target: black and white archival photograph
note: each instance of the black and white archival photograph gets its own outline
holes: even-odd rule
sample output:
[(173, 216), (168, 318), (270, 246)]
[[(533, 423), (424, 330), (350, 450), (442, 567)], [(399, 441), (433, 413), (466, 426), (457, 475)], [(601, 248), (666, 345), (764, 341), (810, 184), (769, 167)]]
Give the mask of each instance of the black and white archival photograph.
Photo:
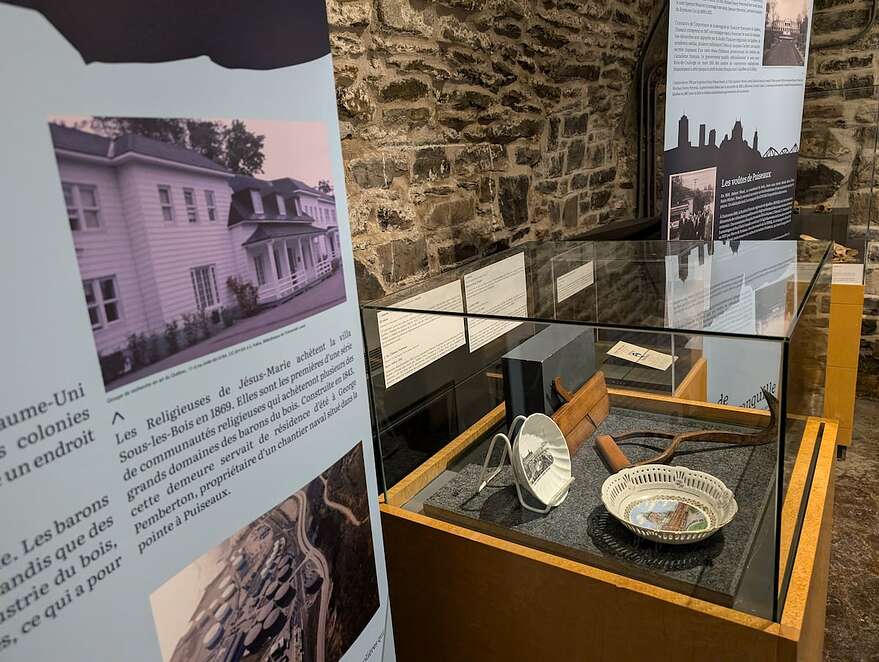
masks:
[(807, 48), (809, 28), (808, 3), (804, 0), (766, 0), (764, 22), (763, 66), (789, 66), (800, 67), (804, 65)]
[(715, 167), (670, 175), (670, 200), (668, 221), (668, 240), (712, 240), (714, 235), (716, 169)]
[(105, 385), (108, 391), (310, 317), (345, 300), (336, 204), (326, 129), (323, 124), (274, 121), (111, 117), (53, 117), (48, 124), (61, 181), (57, 194), (66, 209), (66, 224), (71, 232), (80, 273), (84, 306), (92, 331)]
[(380, 607), (362, 444), (357, 444), (352, 450), (298, 491), (188, 565), (149, 595), (163, 662), (203, 662), (223, 660), (338, 662)]

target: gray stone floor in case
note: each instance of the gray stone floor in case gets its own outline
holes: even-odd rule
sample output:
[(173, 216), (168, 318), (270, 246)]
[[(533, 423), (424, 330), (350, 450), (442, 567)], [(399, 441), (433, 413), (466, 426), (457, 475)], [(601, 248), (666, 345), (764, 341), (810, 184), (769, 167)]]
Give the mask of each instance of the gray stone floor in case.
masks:
[[(641, 542), (612, 518), (601, 505), (600, 489), (608, 473), (589, 442), (572, 459), (573, 484), (565, 502), (544, 516), (522, 510), (516, 499), (509, 463), (480, 495), (473, 494), (488, 444), (487, 438), (454, 467), (455, 474), (435, 482), (446, 483), (424, 499), (424, 511), (429, 515), (486, 530), (509, 539), (646, 580), (678, 591), (770, 617), (773, 603), (767, 589), (772, 580), (772, 554), (751, 554), (755, 549), (772, 549), (754, 542), (768, 529), (760, 524), (773, 481), (776, 463), (774, 446), (732, 448), (725, 444), (689, 443), (676, 455), (676, 462), (697, 470), (711, 472), (734, 490), (739, 504), (739, 514), (723, 531), (703, 542), (683, 548)], [(686, 419), (613, 408), (598, 430), (609, 435), (632, 430), (660, 430), (680, 432), (698, 429), (702, 426)], [(642, 439), (643, 443), (626, 442), (621, 446), (633, 461), (649, 458), (665, 446)], [(741, 593), (741, 585), (755, 589), (755, 595)], [(493, 463), (498, 461), (502, 452), (496, 446)]]
[(853, 442), (844, 461), (837, 462), (837, 475), (832, 548), (831, 552), (824, 659), (828, 662), (879, 662), (879, 401), (858, 398), (856, 406)]

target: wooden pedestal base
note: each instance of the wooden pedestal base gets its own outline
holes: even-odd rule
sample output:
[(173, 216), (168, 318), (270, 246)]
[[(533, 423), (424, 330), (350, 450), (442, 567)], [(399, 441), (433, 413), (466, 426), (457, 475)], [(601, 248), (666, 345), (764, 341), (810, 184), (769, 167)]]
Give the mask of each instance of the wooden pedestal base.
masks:
[[(782, 524), (782, 564), (791, 548), (792, 526), (785, 527), (784, 519), (797, 513), (802, 502), (807, 504), (782, 618), (778, 623), (763, 619), (438, 520), (400, 507), (477, 437), (478, 428), (490, 427), (488, 418), (503, 419), (502, 406), (475, 426), (474, 438), (454, 440), (440, 460), (432, 459), (389, 492), (381, 508), (397, 656), (403, 662), (535, 661), (540, 662), (599, 661), (603, 662), (646, 661), (702, 662), (708, 660), (779, 662), (821, 659), (833, 506), (833, 467), (837, 425), (833, 422), (810, 418), (798, 461), (810, 463), (817, 445), (817, 460), (810, 481), (806, 471), (796, 471), (787, 492)], [(691, 402), (686, 406), (701, 410), (713, 406), (720, 419), (737, 415), (758, 419), (759, 413)], [(670, 398), (616, 392), (616, 399), (645, 398), (659, 407), (683, 404)]]

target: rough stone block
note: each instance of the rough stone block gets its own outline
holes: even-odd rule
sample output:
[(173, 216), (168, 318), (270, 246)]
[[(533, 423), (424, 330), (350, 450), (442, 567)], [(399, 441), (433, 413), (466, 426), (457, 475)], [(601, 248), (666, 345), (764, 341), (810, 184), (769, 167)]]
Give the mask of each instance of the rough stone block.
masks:
[(396, 31), (424, 36), (431, 34), (431, 29), (421, 13), (413, 9), (408, 0), (375, 0), (376, 11), (379, 22), (385, 27)]
[(534, 24), (528, 30), (529, 36), (544, 46), (554, 49), (560, 48), (566, 45), (570, 41), (565, 32), (546, 24)]
[(576, 81), (593, 82), (599, 80), (601, 70), (599, 66), (587, 63), (578, 63), (567, 60), (562, 60), (547, 66), (544, 70), (551, 80), (558, 83), (578, 80)]
[(859, 224), (864, 226), (876, 217), (877, 211), (879, 208), (879, 191), (854, 191), (849, 193), (850, 221), (851, 226)]
[(513, 39), (518, 39), (521, 37), (522, 31), (521, 27), (517, 24), (512, 22), (504, 22), (494, 26), (494, 32), (501, 36)]
[(453, 227), (471, 219), (475, 212), (475, 202), (469, 195), (465, 197), (449, 198), (435, 202), (424, 218), (425, 226), (432, 229)]
[(601, 191), (596, 191), (591, 194), (591, 205), (592, 209), (599, 209), (605, 207), (611, 198), (612, 192), (611, 190), (605, 190)]
[(407, 174), (408, 170), (407, 164), (402, 160), (386, 157), (379, 157), (354, 161), (349, 164), (349, 170), (353, 179), (363, 189), (377, 188), (389, 188), (394, 178)]
[(809, 205), (827, 201), (834, 195), (845, 178), (844, 174), (831, 168), (824, 163), (807, 162), (800, 160), (797, 176), (796, 187), (796, 200), (801, 204)]
[(558, 143), (560, 122), (560, 118), (556, 117), (549, 118), (547, 141), (547, 147), (549, 151), (553, 151), (558, 148)]
[(606, 146), (602, 143), (592, 144), (587, 146), (586, 159), (586, 167), (591, 168), (596, 168), (605, 165), (607, 154)]
[(873, 63), (873, 53), (867, 53), (863, 54), (854, 54), (847, 57), (831, 57), (818, 62), (817, 72), (826, 74), (855, 69), (870, 68)]
[(484, 126), (475, 127), (471, 126), (464, 130), (463, 134), (466, 139), (472, 142), (490, 142), (503, 145), (520, 138), (529, 138), (538, 135), (542, 127), (541, 121), (533, 118), (514, 118), (506, 121), (502, 121)]
[(380, 281), (359, 259), (355, 259), (355, 276), (357, 284), (358, 294), (361, 301), (368, 301), (378, 299), (384, 296), (386, 292)]
[(869, 19), (869, 15), (867, 9), (856, 9), (846, 8), (838, 11), (818, 12), (815, 15), (812, 29), (814, 34), (823, 35), (838, 31), (851, 30), (865, 27)]
[(561, 88), (546, 84), (540, 83), (534, 83), (532, 86), (536, 95), (542, 99), (553, 101), (559, 101), (561, 98), (562, 92)]
[(337, 106), (339, 114), (341, 120), (357, 123), (367, 121), (371, 118), (375, 108), (366, 91), (362, 86), (356, 85), (346, 89), (340, 88), (337, 89)]
[(414, 219), (411, 213), (406, 213), (399, 209), (392, 207), (381, 205), (376, 210), (376, 216), (379, 226), (382, 231), (391, 230), (401, 230), (410, 228), (413, 225)]
[(837, 137), (834, 130), (824, 128), (812, 130), (803, 130), (801, 135), (800, 148), (800, 155), (806, 158), (825, 159), (830, 159), (837, 160), (841, 157), (849, 153), (849, 150)]
[(504, 171), (509, 167), (505, 148), (495, 144), (486, 143), (484, 144), (466, 146), (458, 153), (454, 160), (456, 172), (465, 175), (470, 175), (482, 173), (487, 171), (494, 172)]
[(567, 174), (579, 169), (583, 166), (585, 154), (585, 141), (578, 139), (570, 142), (568, 146), (566, 160), (565, 173)]
[(480, 178), (478, 191), (479, 197), (479, 202), (484, 203), (492, 202), (494, 200), (497, 187), (493, 178), (487, 176)]
[(329, 25), (335, 28), (347, 29), (364, 27), (368, 25), (371, 11), (371, 4), (370, 0), (350, 0), (346, 2), (336, 1), (327, 3), (327, 17)]
[(412, 177), (414, 182), (425, 181), (433, 181), (439, 179), (445, 179), (451, 175), (451, 164), (447, 156), (445, 149), (441, 147), (430, 147), (416, 150), (415, 159), (412, 169)]
[(377, 247), (376, 252), (381, 265), (382, 275), (386, 282), (395, 283), (401, 281), (427, 269), (428, 265), (426, 242), (421, 238), (416, 240), (397, 239)]
[(450, 266), (468, 259), (475, 257), (478, 253), (478, 249), (473, 243), (465, 241), (459, 241), (450, 245), (438, 248), (437, 254), (440, 266)]
[(843, 95), (846, 100), (872, 98), (874, 91), (874, 78), (872, 73), (864, 75), (852, 75), (846, 78)]
[(445, 91), (440, 101), (443, 103), (456, 110), (463, 111), (471, 110), (482, 111), (490, 107), (494, 101), (494, 96), (479, 91), (470, 89), (450, 88)]
[(578, 216), (578, 194), (574, 194), (565, 200), (562, 213), (562, 217), (563, 225), (568, 228), (573, 228), (577, 226)]
[(382, 110), (382, 118), (386, 126), (399, 128), (403, 130), (409, 131), (415, 128), (423, 127), (430, 119), (430, 109), (423, 107), (416, 107), (414, 108), (390, 108)]
[(589, 187), (589, 182), (590, 178), (589, 174), (585, 173), (577, 173), (572, 177), (570, 181), (570, 185), (571, 189), (580, 190), (585, 189)]
[(617, 172), (616, 168), (614, 167), (593, 172), (590, 176), (590, 184), (594, 189), (604, 184), (610, 183), (616, 178)]
[(515, 160), (518, 165), (528, 165), (532, 166), (539, 162), (541, 155), (540, 149), (530, 146), (518, 146), (516, 150)]
[(514, 90), (503, 95), (501, 99), (501, 103), (515, 112), (536, 114), (541, 112), (541, 107), (533, 103), (529, 97), (520, 91)]
[(516, 227), (529, 221), (528, 197), (531, 181), (527, 175), (517, 175), (519, 176), (500, 177), (498, 181), (498, 203), (500, 214), (505, 226), (510, 227)]
[(588, 113), (579, 113), (574, 115), (569, 116), (564, 118), (564, 136), (569, 137), (577, 135), (584, 135), (587, 133)]
[(385, 85), (379, 92), (380, 99), (385, 102), (396, 101), (415, 101), (425, 97), (427, 95), (429, 88), (427, 84), (420, 80), (412, 78), (402, 78), (404, 79), (395, 80)]

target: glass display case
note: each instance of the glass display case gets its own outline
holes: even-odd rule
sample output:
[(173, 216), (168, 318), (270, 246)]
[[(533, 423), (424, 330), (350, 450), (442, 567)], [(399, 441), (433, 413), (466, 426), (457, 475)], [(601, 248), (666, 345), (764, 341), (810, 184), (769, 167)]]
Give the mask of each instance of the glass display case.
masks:
[(386, 503), (775, 621), (784, 603), (821, 426), (831, 275), (830, 242), (654, 242), (534, 242), (463, 266), (382, 299), (362, 304), (377, 457)]

